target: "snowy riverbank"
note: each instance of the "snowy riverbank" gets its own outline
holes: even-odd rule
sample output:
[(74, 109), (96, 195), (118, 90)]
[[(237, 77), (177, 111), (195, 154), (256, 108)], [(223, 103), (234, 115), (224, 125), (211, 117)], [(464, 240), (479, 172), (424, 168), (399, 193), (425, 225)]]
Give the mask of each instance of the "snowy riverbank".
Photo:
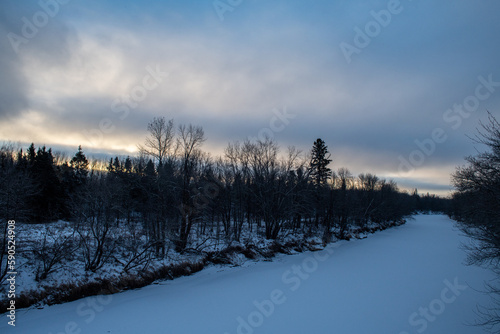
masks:
[(490, 299), (476, 290), (482, 290), (484, 280), (494, 277), (489, 271), (481, 268), (464, 266), (465, 253), (459, 245), (466, 240), (447, 217), (436, 215), (421, 215), (401, 226), (377, 233), (366, 239), (339, 242), (320, 252), (309, 252), (293, 255), (280, 255), (271, 262), (249, 262), (234, 268), (213, 266), (193, 275), (135, 290), (107, 296), (91, 297), (69, 303), (38, 309), (18, 310), (15, 329), (7, 325), (7, 318), (0, 322), (0, 332), (5, 333), (172, 333), (356, 333), (481, 333), (482, 329), (465, 325), (476, 320), (473, 310), (478, 303), (487, 304)]

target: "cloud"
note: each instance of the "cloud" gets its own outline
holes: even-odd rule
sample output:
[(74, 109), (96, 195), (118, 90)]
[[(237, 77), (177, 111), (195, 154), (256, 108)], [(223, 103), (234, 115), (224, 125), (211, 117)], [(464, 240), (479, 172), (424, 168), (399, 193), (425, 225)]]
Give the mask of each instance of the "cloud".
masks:
[(0, 11), (0, 34), (3, 38), (0, 38), (0, 73), (2, 73), (2, 79), (0, 82), (0, 120), (5, 120), (8, 116), (17, 114), (28, 106), (28, 100), (25, 94), (28, 83), (22, 72), (19, 70), (20, 66), (20, 61), (16, 54), (12, 48), (9, 41), (6, 37), (9, 32), (14, 28), (13, 18), (9, 14), (10, 2), (3, 4), (4, 10)]
[[(24, 113), (31, 107), (33, 102), (30, 96), (33, 86), (33, 81), (40, 72), (26, 69), (25, 62), (36, 60), (39, 68), (47, 70), (53, 69), (65, 64), (70, 54), (70, 43), (75, 41), (74, 31), (57, 15), (51, 17), (44, 12), (38, 3), (25, 3), (21, 5), (16, 1), (7, 0), (2, 5), (3, 9), (0, 13), (0, 35), (4, 37), (0, 38), (0, 71), (2, 75), (2, 81), (0, 85), (0, 119), (5, 121), (9, 118), (16, 117)], [(34, 23), (34, 17), (41, 17), (40, 12), (46, 20), (38, 28)], [(33, 28), (24, 28), (29, 25)], [(26, 34), (27, 30), (31, 34)]]
[[(343, 41), (352, 42), (355, 26), (363, 26), (372, 18), (369, 11), (383, 9), (387, 1), (367, 3), (360, 1), (342, 3), (322, 1), (311, 3), (278, 0), (265, 2), (245, 2), (220, 21), (211, 4), (151, 1), (147, 5), (129, 1), (109, 1), (69, 2), (17, 55), (10, 46), (7, 38), (0, 39), (0, 133), (2, 138), (36, 143), (82, 145), (93, 149), (130, 151), (145, 138), (147, 123), (155, 116), (174, 118), (177, 123), (191, 123), (204, 126), (208, 139), (206, 148), (220, 153), (227, 142), (257, 136), (261, 130), (270, 127), (274, 109), (285, 108), (296, 116), (275, 137), (283, 147), (292, 144), (307, 152), (316, 138), (322, 137), (333, 151), (335, 164), (349, 167), (354, 172), (375, 172), (380, 175), (407, 178), (427, 187), (434, 181), (438, 190), (449, 181), (442, 176), (451, 173), (464, 156), (475, 152), (466, 135), (472, 133), (487, 109), (496, 114), (500, 105), (500, 91), (485, 102), (455, 130), (443, 120), (444, 112), (474, 92), (480, 75), (493, 77), (500, 81), (497, 63), (500, 50), (496, 35), (500, 25), (495, 16), (499, 5), (492, 2), (473, 3), (461, 0), (453, 4), (426, 2), (405, 3), (405, 10), (347, 65), (338, 45)], [(399, 156), (406, 158), (437, 128), (443, 128), (447, 137), (425, 160), (419, 171), (442, 170), (440, 177), (427, 180), (421, 175), (398, 175)], [(148, 66), (168, 73), (161, 83), (125, 115), (113, 109), (114, 101), (122, 101), (132, 94), (148, 74)], [(37, 2), (22, 3), (7, 0), (5, 9), (0, 14), (0, 33), (5, 36), (9, 31), (20, 31), (23, 17), (30, 17), (40, 9)], [(103, 131), (103, 123), (113, 130)]]

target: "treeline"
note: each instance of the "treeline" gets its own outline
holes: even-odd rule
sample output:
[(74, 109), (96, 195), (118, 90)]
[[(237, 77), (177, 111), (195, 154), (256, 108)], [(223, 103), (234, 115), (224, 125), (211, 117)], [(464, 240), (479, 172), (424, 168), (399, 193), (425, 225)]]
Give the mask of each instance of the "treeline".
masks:
[(145, 233), (146, 240), (135, 240), (139, 245), (132, 251), (138, 253), (147, 249), (161, 257), (172, 246), (179, 252), (191, 247), (191, 240), (212, 240), (241, 241), (242, 236), (252, 233), (268, 239), (276, 239), (283, 235), (303, 233), (320, 233), (325, 243), (333, 236), (342, 239), (347, 237), (351, 226), (363, 227), (369, 224), (386, 224), (399, 221), (417, 211), (445, 211), (449, 201), (433, 196), (421, 196), (399, 191), (396, 184), (368, 173), (354, 176), (344, 167), (334, 172), (328, 167), (331, 161), (326, 144), (320, 138), (315, 142), (308, 158), (292, 147), (281, 155), (279, 146), (269, 138), (255, 142), (233, 143), (228, 145), (223, 156), (214, 159), (200, 149), (205, 139), (202, 127), (182, 125), (175, 129), (173, 121), (157, 118), (148, 125), (149, 134), (138, 157), (111, 158), (104, 169), (92, 168), (81, 147), (71, 159), (56, 158), (51, 150), (44, 147), (36, 149), (33, 143), (25, 152), (5, 145), (0, 151), (0, 216), (3, 223), (10, 219), (34, 223), (50, 222), (61, 219), (74, 222), (87, 270), (96, 271), (112, 254), (111, 231), (117, 227), (139, 223)]

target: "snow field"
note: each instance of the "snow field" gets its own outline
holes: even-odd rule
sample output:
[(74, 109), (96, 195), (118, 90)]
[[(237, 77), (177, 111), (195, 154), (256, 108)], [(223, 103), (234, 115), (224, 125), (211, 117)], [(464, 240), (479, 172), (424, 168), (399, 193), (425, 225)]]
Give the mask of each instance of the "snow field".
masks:
[(271, 262), (248, 262), (233, 268), (212, 266), (192, 276), (163, 282), (140, 289), (107, 296), (95, 296), (65, 304), (38, 309), (18, 310), (15, 328), (8, 326), (5, 318), (0, 323), (0, 333), (42, 333), (47, 334), (118, 333), (122, 334), (143, 333), (213, 333), (217, 334), (288, 333), (370, 333), (391, 334), (437, 333), (474, 334), (483, 332), (482, 328), (467, 326), (477, 318), (473, 311), (478, 304), (489, 305), (489, 297), (480, 292), (484, 287), (484, 281), (494, 277), (490, 270), (463, 265), (466, 255), (459, 245), (467, 240), (447, 217), (434, 215), (422, 215), (402, 226), (379, 232), (361, 240), (344, 241), (331, 245), (322, 251), (279, 256)]

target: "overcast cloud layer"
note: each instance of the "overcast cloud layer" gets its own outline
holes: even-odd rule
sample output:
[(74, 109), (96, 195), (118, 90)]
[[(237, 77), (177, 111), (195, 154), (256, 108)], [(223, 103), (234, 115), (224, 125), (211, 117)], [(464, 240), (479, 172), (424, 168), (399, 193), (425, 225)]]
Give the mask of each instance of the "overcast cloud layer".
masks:
[[(221, 1), (101, 1), (61, 0), (23, 1), (5, 0), (0, 14), (0, 139), (57, 147), (70, 146), (73, 152), (80, 143), (86, 151), (131, 154), (145, 137), (147, 124), (154, 116), (164, 116), (179, 123), (203, 125), (208, 140), (204, 148), (217, 156), (229, 142), (271, 133), (282, 146), (294, 145), (307, 152), (317, 137), (324, 139), (333, 155), (333, 168), (348, 167), (353, 173), (372, 172), (382, 177), (393, 178), (402, 186), (442, 194), (449, 193), (449, 175), (465, 156), (477, 152), (467, 135), (474, 135), (479, 120), (487, 120), (487, 111), (500, 116), (500, 39), (499, 2), (494, 0), (418, 1), (315, 1), (265, 0)], [(470, 105), (464, 109), (447, 110), (465, 102)]]

